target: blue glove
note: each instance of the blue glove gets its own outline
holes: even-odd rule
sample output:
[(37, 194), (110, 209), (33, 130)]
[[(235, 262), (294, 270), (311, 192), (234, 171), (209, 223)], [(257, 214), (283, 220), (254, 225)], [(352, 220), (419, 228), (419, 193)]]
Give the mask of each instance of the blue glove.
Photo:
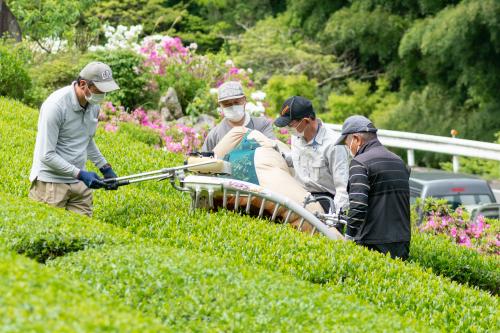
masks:
[(106, 185), (98, 175), (94, 172), (89, 172), (82, 170), (80, 170), (80, 171), (77, 178), (82, 181), (84, 182), (84, 183), (88, 188), (97, 189), (101, 188), (106, 187)]
[(113, 170), (111, 166), (112, 165), (107, 164), (98, 170), (100, 170), (100, 171), (103, 175), (105, 179), (113, 178), (117, 178), (118, 177), (114, 171)]

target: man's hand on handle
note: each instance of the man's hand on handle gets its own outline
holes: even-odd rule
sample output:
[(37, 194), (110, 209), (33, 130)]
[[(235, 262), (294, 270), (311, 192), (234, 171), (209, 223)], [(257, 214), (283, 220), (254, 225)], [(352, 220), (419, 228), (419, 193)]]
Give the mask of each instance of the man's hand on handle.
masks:
[(86, 186), (92, 189), (98, 189), (106, 187), (106, 185), (100, 177), (94, 172), (89, 172), (82, 170), (80, 170), (80, 171), (77, 178), (82, 181), (83, 181)]
[[(109, 179), (118, 178), (117, 174), (114, 172), (110, 164), (107, 164), (98, 170), (103, 174), (104, 178), (105, 179)], [(106, 187), (105, 185), (106, 190), (116, 190), (118, 189), (118, 185), (117, 182), (112, 182), (110, 183), (106, 183)]]
[(113, 170), (110, 164), (106, 164), (101, 168), (99, 169), (102, 174), (103, 174), (105, 180), (106, 179), (112, 178), (116, 178), (118, 177), (116, 174)]

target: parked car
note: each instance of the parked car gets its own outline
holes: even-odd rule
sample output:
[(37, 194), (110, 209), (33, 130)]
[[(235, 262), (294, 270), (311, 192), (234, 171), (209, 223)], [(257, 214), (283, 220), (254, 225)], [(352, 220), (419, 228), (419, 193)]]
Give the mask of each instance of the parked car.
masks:
[(478, 216), (481, 215), (487, 218), (496, 219), (500, 219), (500, 203), (490, 203), (492, 204), (487, 204), (476, 206), (478, 207), (471, 208), (471, 220), (475, 221)]
[[(453, 173), (439, 170), (420, 168), (415, 168), (411, 171), (410, 180), (410, 201), (413, 205), (418, 197), (422, 199), (430, 197), (446, 199), (454, 209), (460, 206), (464, 206), (467, 210), (479, 212), (483, 211), (488, 213), (487, 217), (494, 218), (498, 218), (494, 209), (481, 206), (495, 204), (496, 200), (488, 182), (476, 176), (463, 174)], [(421, 222), (422, 215), (419, 219)]]

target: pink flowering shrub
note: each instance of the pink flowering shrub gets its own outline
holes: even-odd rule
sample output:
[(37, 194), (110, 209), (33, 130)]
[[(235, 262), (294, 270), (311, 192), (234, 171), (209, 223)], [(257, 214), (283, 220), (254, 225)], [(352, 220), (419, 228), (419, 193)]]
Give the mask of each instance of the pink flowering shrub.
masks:
[(105, 131), (114, 132), (118, 130), (120, 123), (133, 123), (140, 126), (148, 128), (158, 133), (162, 140), (163, 144), (163, 149), (171, 152), (188, 154), (195, 150), (199, 150), (206, 134), (204, 130), (197, 132), (194, 128), (181, 124), (164, 124), (159, 113), (154, 111), (146, 112), (143, 108), (138, 108), (129, 114), (121, 107), (117, 107), (108, 101), (101, 109), (99, 119)]
[(276, 139), (280, 140), (280, 141), (289, 145), (292, 143), (292, 138), (291, 138), (287, 128), (285, 127), (279, 128), (275, 127), (274, 130), (274, 135), (276, 135)]
[(189, 64), (192, 60), (192, 56), (188, 47), (184, 47), (180, 38), (176, 37), (174, 38), (167, 36), (150, 36), (145, 38), (138, 52), (145, 57), (145, 65), (151, 68), (154, 74), (165, 75), (167, 66), (178, 64)]
[(195, 129), (182, 124), (174, 124), (166, 127), (162, 134), (162, 138), (165, 143), (165, 150), (173, 152), (182, 152), (188, 154), (195, 150), (199, 150), (201, 146), (202, 142), (202, 135), (198, 134)]
[(436, 200), (431, 198), (426, 200), (424, 206), (425, 216), (423, 222), (419, 227), (419, 231), (436, 234), (444, 234), (448, 236), (457, 244), (474, 249), (482, 253), (495, 254), (500, 255), (500, 221), (496, 220), (490, 220), (491, 224), (481, 215), (476, 218), (475, 221), (471, 221), (469, 215), (462, 207), (458, 207), (456, 210), (452, 210), (445, 200)]
[(247, 89), (251, 90), (255, 87), (255, 83), (253, 81), (250, 76), (253, 72), (242, 68), (238, 68), (230, 59), (225, 62), (226, 71), (222, 75), (216, 82), (215, 87), (219, 87), (223, 83), (227, 81), (237, 81), (241, 82), (242, 86)]
[(264, 99), (267, 94), (256, 90), (255, 84), (251, 77), (253, 71), (249, 68), (245, 69), (237, 67), (232, 61), (216, 55), (196, 55), (196, 44), (185, 46), (180, 38), (165, 36), (148, 36), (143, 40), (138, 52), (144, 59), (144, 66), (152, 75), (152, 79), (148, 86), (148, 90), (156, 92), (163, 93), (171, 86), (175, 89), (184, 114), (195, 116), (201, 114), (209, 114), (217, 116), (217, 106), (215, 97), (209, 90), (219, 87), (223, 83), (229, 81), (238, 81), (242, 83), (248, 100), (247, 111), (256, 116), (264, 114), (269, 105)]

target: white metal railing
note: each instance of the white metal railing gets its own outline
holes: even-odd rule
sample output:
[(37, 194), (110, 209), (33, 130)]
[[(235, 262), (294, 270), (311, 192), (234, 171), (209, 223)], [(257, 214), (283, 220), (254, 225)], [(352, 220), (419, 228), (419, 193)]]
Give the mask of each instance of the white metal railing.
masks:
[[(414, 151), (419, 150), (439, 153), (448, 154), (453, 156), (453, 171), (458, 172), (460, 166), (458, 156), (474, 157), (492, 160), (500, 161), (500, 144), (491, 143), (462, 139), (423, 134), (379, 129), (377, 133), (379, 139), (383, 145), (390, 147), (402, 148), (407, 150), (408, 163), (411, 167), (415, 165)], [(340, 136), (342, 125), (337, 124), (324, 124)]]

